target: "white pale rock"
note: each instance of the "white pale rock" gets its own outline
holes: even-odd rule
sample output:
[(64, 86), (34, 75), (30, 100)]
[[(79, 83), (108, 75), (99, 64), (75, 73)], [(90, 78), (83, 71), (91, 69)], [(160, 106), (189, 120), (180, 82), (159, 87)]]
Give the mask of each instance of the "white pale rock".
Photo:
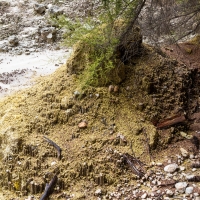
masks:
[(141, 197), (142, 199), (146, 199), (147, 195), (147, 193), (144, 193)]
[(155, 164), (158, 166), (162, 166), (162, 163), (159, 162)]
[(186, 179), (189, 180), (195, 177), (193, 176), (195, 175), (191, 175), (185, 174)]
[(185, 170), (185, 167), (184, 166), (180, 166), (180, 170), (183, 171)]
[(188, 151), (183, 148), (180, 148), (181, 154), (182, 156), (186, 158), (186, 157), (190, 156), (189, 155)]
[(166, 194), (169, 198), (170, 197), (174, 195), (174, 192), (171, 190), (168, 189), (166, 190)]
[(192, 154), (191, 153), (189, 157), (191, 158), (189, 159), (194, 159), (195, 156)]
[(171, 163), (173, 164), (170, 164), (164, 167), (164, 171), (169, 173), (173, 173), (174, 172), (178, 169), (178, 165), (175, 163)]
[(188, 183), (187, 185), (187, 182), (179, 182), (175, 184), (175, 187), (178, 192), (184, 192), (186, 187), (187, 187)]
[(96, 197), (97, 196), (102, 194), (102, 190), (101, 189), (97, 189), (95, 192)]
[(194, 196), (197, 197), (199, 196), (199, 193), (194, 193)]
[(187, 187), (185, 191), (186, 194), (191, 194), (192, 193), (194, 188), (191, 186), (189, 187)]

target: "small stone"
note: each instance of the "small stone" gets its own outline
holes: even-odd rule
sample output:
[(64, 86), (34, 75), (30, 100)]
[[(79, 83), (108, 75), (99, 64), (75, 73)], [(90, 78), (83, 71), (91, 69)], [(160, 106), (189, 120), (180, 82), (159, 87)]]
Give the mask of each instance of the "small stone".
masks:
[(147, 197), (147, 193), (144, 193), (141, 197), (141, 199), (146, 199)]
[(180, 170), (183, 171), (185, 170), (185, 167), (184, 166), (180, 166)]
[(169, 197), (172, 197), (174, 194), (175, 193), (171, 190), (167, 189), (166, 191), (166, 195)]
[(184, 158), (187, 158), (189, 155), (188, 151), (183, 148), (180, 148), (181, 154)]
[(154, 185), (158, 182), (155, 180), (153, 180), (152, 183)]
[(194, 193), (194, 196), (197, 197), (199, 196), (199, 193)]
[(54, 160), (52, 163), (51, 161), (51, 166), (57, 165), (56, 164), (56, 162)]
[(138, 103), (137, 108), (140, 112), (141, 111), (144, 109), (144, 103)]
[(119, 86), (115, 85), (113, 90), (115, 93), (119, 92)]
[(170, 164), (164, 167), (164, 171), (169, 173), (173, 173), (174, 172), (178, 169), (178, 165), (175, 163), (171, 163), (173, 164)]
[(80, 94), (80, 92), (79, 91), (75, 91), (74, 94), (75, 98), (77, 98)]
[(54, 5), (50, 4), (48, 6), (48, 14), (55, 17), (59, 15), (63, 14), (63, 9), (57, 6), (52, 6)]
[(188, 175), (186, 174), (185, 176), (187, 180), (193, 179), (194, 177), (194, 175)]
[(78, 127), (82, 129), (87, 128), (87, 122), (83, 121), (79, 123), (78, 126)]
[(181, 193), (185, 192), (185, 189), (187, 186), (188, 185), (187, 182), (179, 182), (175, 184), (175, 187), (177, 191)]
[(153, 196), (154, 198), (155, 194), (153, 192), (150, 194), (152, 198)]
[(17, 37), (13, 35), (14, 36), (10, 36), (8, 39), (9, 44), (14, 47), (15, 46), (17, 46), (19, 42), (18, 38)]
[(186, 194), (191, 194), (192, 193), (194, 188), (191, 186), (189, 187), (187, 187), (185, 191)]
[(172, 160), (170, 159), (166, 162), (169, 164), (173, 163), (172, 162)]
[(157, 186), (153, 186), (152, 191), (154, 192), (158, 190)]
[(96, 95), (95, 93), (96, 98), (99, 98), (100, 96), (101, 95), (97, 93)]
[(185, 138), (188, 139), (192, 139), (193, 136), (192, 135), (188, 135), (188, 134), (184, 132), (180, 132), (180, 135)]
[(156, 164), (153, 160), (151, 163), (152, 166), (155, 166)]
[(114, 91), (114, 86), (113, 85), (109, 85), (108, 90), (110, 93)]
[(194, 159), (194, 155), (192, 154), (190, 154), (189, 158), (192, 159)]
[(162, 166), (162, 163), (158, 163), (160, 162), (156, 163), (157, 166)]
[(196, 168), (192, 168), (192, 170), (193, 172), (197, 170)]
[(101, 189), (97, 189), (95, 192), (95, 195), (98, 196), (102, 194), (102, 190)]

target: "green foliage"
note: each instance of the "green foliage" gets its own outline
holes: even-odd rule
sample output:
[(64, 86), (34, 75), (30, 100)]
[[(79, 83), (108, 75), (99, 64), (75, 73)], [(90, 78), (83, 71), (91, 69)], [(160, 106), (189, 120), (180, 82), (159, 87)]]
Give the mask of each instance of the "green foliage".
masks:
[(65, 29), (64, 38), (64, 44), (67, 46), (72, 46), (78, 42), (80, 44), (85, 47), (84, 52), (87, 56), (87, 60), (82, 62), (87, 62), (86, 66), (80, 79), (82, 83), (83, 87), (90, 85), (104, 85), (109, 82), (108, 75), (110, 71), (116, 67), (115, 64), (116, 64), (114, 54), (115, 49), (119, 42), (120, 31), (121, 27), (116, 27), (118, 26), (117, 22), (120, 21), (120, 26), (124, 27), (127, 22), (126, 16), (130, 14), (130, 10), (131, 10), (136, 6), (137, 0), (132, 1), (128, 1), (124, 3), (126, 1), (120, 0), (105, 0), (100, 8), (102, 13), (95, 18), (98, 20), (91, 19), (90, 18), (72, 21), (64, 16), (52, 17), (52, 21), (59, 27)]
[(115, 68), (115, 65), (112, 59), (113, 53), (113, 49), (110, 47), (106, 48), (108, 49), (101, 50), (97, 50), (91, 54), (90, 53), (89, 59), (91, 59), (91, 61), (88, 66), (84, 71), (80, 79), (82, 88), (84, 88), (90, 85), (95, 86), (102, 85), (106, 85), (109, 81), (108, 75), (111, 70)]

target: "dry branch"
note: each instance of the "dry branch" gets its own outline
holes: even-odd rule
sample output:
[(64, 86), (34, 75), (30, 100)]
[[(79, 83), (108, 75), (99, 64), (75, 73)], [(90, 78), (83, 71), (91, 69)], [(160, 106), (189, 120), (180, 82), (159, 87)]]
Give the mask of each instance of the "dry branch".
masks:
[(186, 120), (185, 117), (186, 116), (174, 116), (174, 117), (166, 119), (163, 121), (157, 124), (157, 128), (161, 129), (170, 127), (171, 126), (176, 125), (176, 124), (184, 122)]
[(48, 200), (48, 197), (51, 195), (56, 184), (58, 179), (56, 174), (52, 179), (50, 183), (46, 185), (45, 190), (43, 194), (40, 199), (41, 200)]
[(62, 159), (61, 158), (61, 149), (56, 143), (44, 136), (44, 139), (49, 143), (56, 149), (57, 153), (58, 160)]

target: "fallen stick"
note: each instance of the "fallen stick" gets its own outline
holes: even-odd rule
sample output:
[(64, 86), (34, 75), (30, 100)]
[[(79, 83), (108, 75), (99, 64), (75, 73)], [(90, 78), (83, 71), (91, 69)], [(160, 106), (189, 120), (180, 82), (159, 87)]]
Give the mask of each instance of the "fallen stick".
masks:
[(185, 121), (185, 119), (186, 121), (185, 116), (174, 116), (174, 117), (166, 119), (163, 121), (159, 123), (158, 123), (156, 127), (159, 129), (161, 129), (169, 127), (174, 125)]
[[(144, 174), (142, 171), (138, 170), (136, 166), (135, 166), (131, 160), (132, 159), (127, 158), (131, 155), (127, 154), (123, 154), (123, 157), (131, 169), (135, 174), (141, 178)], [(134, 159), (141, 167), (142, 163), (140, 161), (134, 158)]]
[(48, 197), (51, 195), (56, 184), (58, 179), (56, 174), (52, 179), (50, 183), (46, 185), (45, 190), (43, 194), (40, 199), (41, 200), (48, 200)]
[(44, 136), (44, 139), (53, 146), (54, 146), (54, 147), (57, 151), (57, 156), (59, 161), (61, 158), (61, 149), (56, 143)]

